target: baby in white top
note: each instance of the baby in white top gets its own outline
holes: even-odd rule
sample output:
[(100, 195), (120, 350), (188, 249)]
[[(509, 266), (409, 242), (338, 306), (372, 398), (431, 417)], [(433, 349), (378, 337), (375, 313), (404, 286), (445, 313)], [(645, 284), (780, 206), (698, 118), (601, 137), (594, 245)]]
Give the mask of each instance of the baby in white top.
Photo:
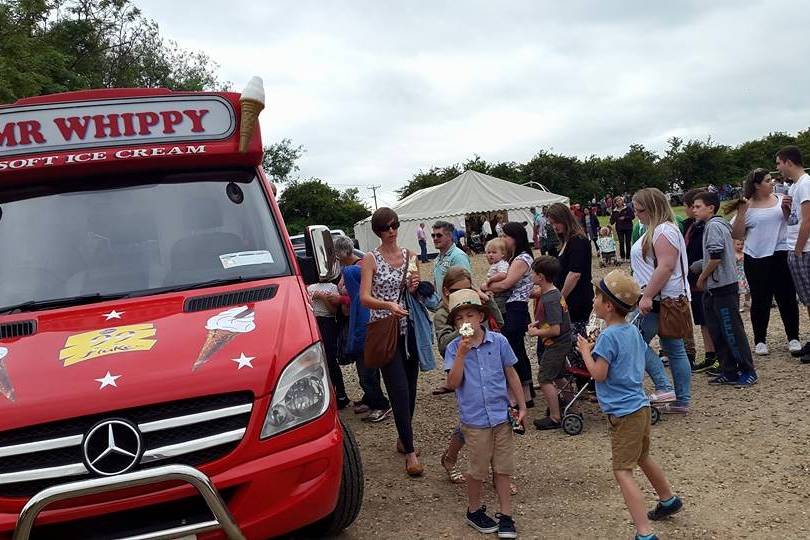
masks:
[(601, 259), (600, 266), (605, 266), (612, 263), (616, 254), (616, 245), (615, 241), (611, 235), (609, 227), (602, 227), (600, 230), (599, 237), (597, 241), (597, 246), (598, 246)]
[[(506, 278), (510, 263), (506, 260), (508, 255), (505, 241), (501, 238), (495, 238), (486, 243), (485, 249), (485, 256), (491, 267), (487, 272), (486, 289), (490, 288), (491, 284)], [(505, 313), (505, 303), (509, 296), (509, 291), (501, 293), (495, 294), (494, 299), (503, 315)]]

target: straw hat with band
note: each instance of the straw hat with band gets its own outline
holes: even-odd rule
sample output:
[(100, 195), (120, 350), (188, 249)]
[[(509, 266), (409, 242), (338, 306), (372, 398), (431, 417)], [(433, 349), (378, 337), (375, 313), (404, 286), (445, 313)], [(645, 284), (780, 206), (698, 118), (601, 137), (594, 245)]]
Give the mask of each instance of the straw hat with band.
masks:
[(450, 308), (449, 319), (452, 322), (458, 310), (465, 308), (474, 308), (486, 316), (489, 314), (488, 308), (482, 305), (481, 300), (477, 292), (471, 289), (462, 289), (452, 293), (449, 297), (448, 302)]
[(641, 291), (639, 286), (634, 279), (624, 272), (620, 270), (613, 270), (603, 278), (593, 280), (593, 285), (597, 289), (611, 300), (624, 309), (630, 311), (634, 309), (638, 302), (641, 296)]

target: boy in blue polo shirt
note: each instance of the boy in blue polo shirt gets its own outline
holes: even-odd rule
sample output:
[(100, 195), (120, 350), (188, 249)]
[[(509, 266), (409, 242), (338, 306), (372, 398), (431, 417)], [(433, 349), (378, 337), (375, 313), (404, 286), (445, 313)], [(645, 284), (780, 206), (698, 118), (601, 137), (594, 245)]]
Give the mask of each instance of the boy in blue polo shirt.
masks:
[[(663, 519), (681, 510), (682, 502), (673, 492), (663, 470), (649, 457), (650, 437), (650, 405), (643, 388), (646, 345), (637, 328), (626, 322), (626, 316), (636, 306), (641, 294), (638, 284), (628, 275), (620, 270), (613, 270), (601, 280), (595, 280), (594, 313), (608, 324), (598, 337), (592, 351), (590, 343), (579, 335), (577, 345), (588, 370), (596, 383), (597, 398), (601, 408), (608, 416), (612, 448), (612, 463), (614, 474), (636, 527), (636, 540), (652, 540), (657, 538), (652, 532), (649, 520)], [(640, 467), (660, 498), (655, 510), (647, 513), (642, 492), (632, 476), (636, 464)]]
[[(518, 360), (503, 334), (487, 331), (483, 325), (487, 312), (476, 292), (471, 290), (459, 290), (449, 296), (449, 318), (461, 334), (449, 344), (445, 353), (445, 368), (449, 370), (446, 386), (456, 392), (462, 431), (466, 442), (470, 466), (467, 476), (468, 507), (466, 515), (468, 524), (482, 533), (498, 532), (498, 538), (516, 538), (517, 534), (512, 515), (510, 480), (514, 470), (513, 433), (509, 415), (509, 389), (517, 401), (518, 407), (517, 421), (522, 424), (526, 411), (521, 382), (513, 366)], [(495, 484), (500, 510), (498, 523), (486, 514), (486, 507), (481, 504), (483, 482), (489, 475), (490, 465), (495, 477)]]

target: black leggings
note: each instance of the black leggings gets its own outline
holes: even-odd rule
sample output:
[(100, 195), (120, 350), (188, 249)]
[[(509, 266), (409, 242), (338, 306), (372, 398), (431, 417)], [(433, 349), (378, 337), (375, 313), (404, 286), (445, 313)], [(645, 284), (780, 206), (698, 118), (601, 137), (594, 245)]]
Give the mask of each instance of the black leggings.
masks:
[(408, 346), (406, 351), (406, 339), (405, 335), (400, 335), (394, 357), (381, 371), (383, 379), (391, 405), (399, 438), (406, 454), (414, 452), (412, 421), (415, 408), (416, 390), (419, 371), (419, 363), (414, 334), (411, 330), (407, 337)]
[(508, 302), (506, 305), (506, 312), (504, 315), (504, 325), (502, 329), (502, 333), (507, 339), (514, 353), (517, 358), (517, 362), (514, 367), (522, 383), (532, 384), (532, 371), (530, 362), (525, 347), (525, 336), (530, 321), (528, 307), (528, 302)]
[(346, 398), (346, 393), (341, 368), (337, 360), (339, 329), (336, 319), (332, 317), (317, 316), (316, 318), (326, 356), (329, 375), (331, 381), (335, 389), (336, 397), (340, 400)]
[(632, 244), (631, 240), (632, 236), (632, 230), (617, 230), (620, 257), (625, 260), (629, 258)]
[(787, 262), (787, 251), (777, 251), (771, 256), (756, 259), (745, 254), (744, 265), (745, 274), (749, 285), (751, 297), (751, 308), (750, 313), (754, 335), (754, 343), (766, 343), (766, 339), (772, 302), (775, 297), (788, 340), (798, 340), (799, 334), (799, 311), (794, 284)]

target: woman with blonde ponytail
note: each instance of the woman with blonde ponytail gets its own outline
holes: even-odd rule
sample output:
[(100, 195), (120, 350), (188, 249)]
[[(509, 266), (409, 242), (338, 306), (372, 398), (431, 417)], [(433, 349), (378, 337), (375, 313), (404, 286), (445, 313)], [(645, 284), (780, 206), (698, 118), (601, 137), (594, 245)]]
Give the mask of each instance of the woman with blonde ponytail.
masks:
[(662, 361), (648, 346), (646, 362), (647, 371), (656, 384), (656, 392), (649, 397), (653, 402), (666, 402), (662, 409), (667, 412), (684, 414), (688, 412), (691, 396), (691, 367), (685, 350), (683, 338), (661, 337), (659, 331), (659, 316), (661, 301), (672, 298), (677, 301), (690, 300), (691, 294), (686, 275), (688, 266), (685, 244), (666, 196), (657, 188), (643, 188), (632, 197), (636, 215), (645, 227), (645, 233), (631, 247), (631, 265), (634, 277), (641, 287), (643, 293), (638, 308), (641, 315), (641, 329), (644, 339), (649, 343), (656, 334), (670, 361), (670, 367), (674, 381), (674, 393), (661, 387), (666, 378)]

